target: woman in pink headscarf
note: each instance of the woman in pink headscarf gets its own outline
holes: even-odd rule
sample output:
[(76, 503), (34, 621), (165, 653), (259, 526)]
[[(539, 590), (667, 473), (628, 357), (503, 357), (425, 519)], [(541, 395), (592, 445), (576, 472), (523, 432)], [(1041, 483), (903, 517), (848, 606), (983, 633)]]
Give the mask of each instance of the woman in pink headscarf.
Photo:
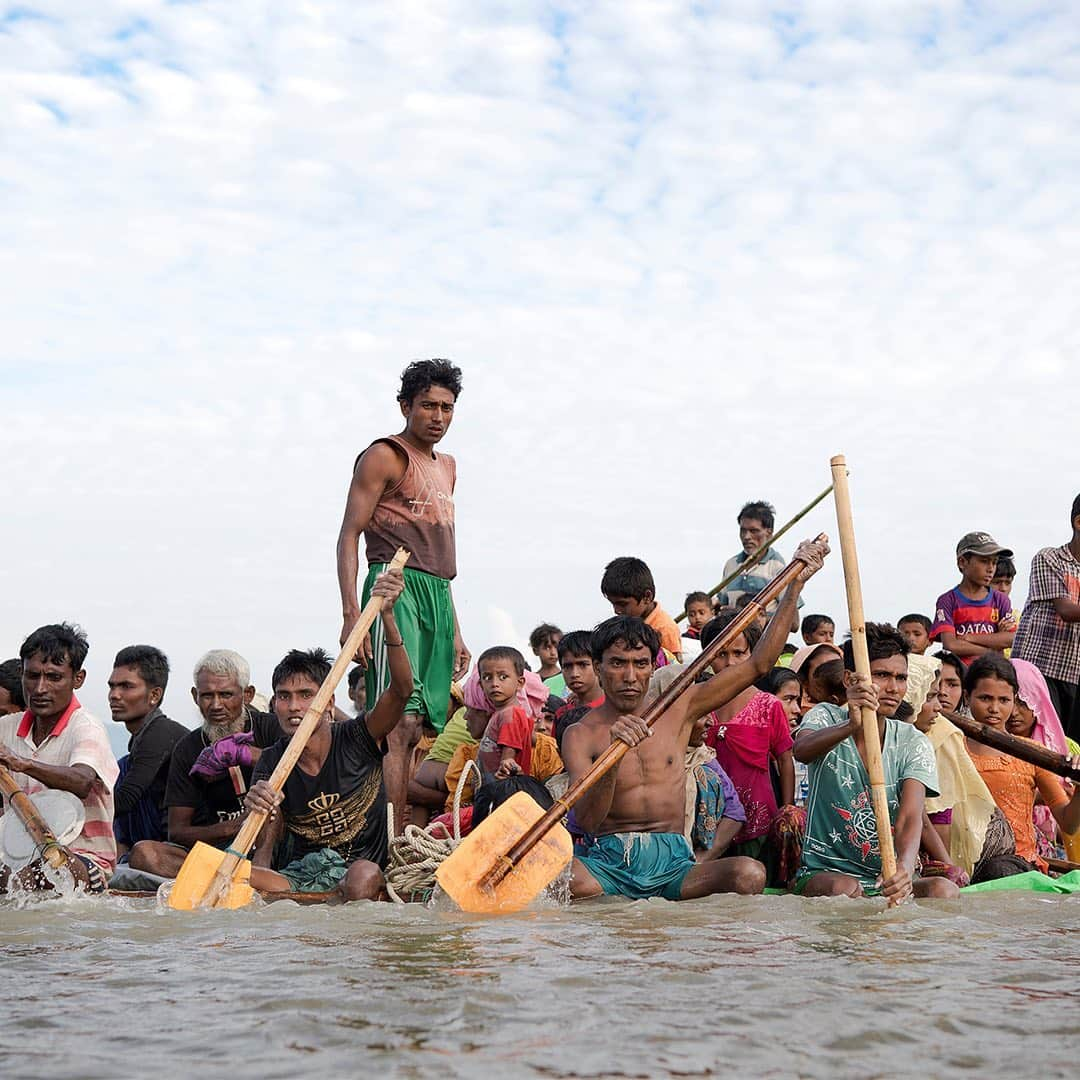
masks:
[[(1019, 687), (1014, 713), (1005, 726), (1008, 733), (1030, 739), (1064, 756), (1070, 754), (1062, 724), (1053, 705), (1045, 679), (1039, 669), (1029, 662), (1014, 659), (1012, 663), (1017, 675)], [(1033, 812), (1038, 852), (1044, 858), (1057, 856), (1057, 824), (1049, 808), (1044, 805), (1036, 805)]]

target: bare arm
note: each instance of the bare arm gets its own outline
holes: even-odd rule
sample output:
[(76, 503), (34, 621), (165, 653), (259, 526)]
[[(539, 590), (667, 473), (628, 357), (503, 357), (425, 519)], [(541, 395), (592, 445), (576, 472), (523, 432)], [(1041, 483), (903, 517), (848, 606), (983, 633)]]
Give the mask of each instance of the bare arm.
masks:
[[(574, 812), (577, 825), (586, 832), (594, 832), (609, 814), (615, 790), (617, 767), (608, 771), (575, 805)], [(571, 786), (577, 782), (592, 766), (599, 753), (594, 753), (590, 738), (591, 732), (580, 725), (571, 725), (566, 731), (563, 741), (562, 756), (568, 772)]]
[(981, 646), (986, 651), (1000, 651), (1012, 647), (1015, 634), (1011, 631), (999, 631), (992, 633), (975, 633), (963, 636), (963, 640), (967, 643)]
[(204, 826), (195, 826), (191, 824), (194, 814), (194, 808), (190, 807), (173, 806), (168, 809), (168, 835), (171, 842), (191, 848), (198, 840), (214, 845), (229, 841), (237, 835), (246, 815), (242, 815), (223, 821)]
[(351, 625), (359, 615), (360, 609), (356, 588), (359, 569), (359, 540), (384, 492), (403, 475), (404, 466), (397, 452), (387, 443), (376, 443), (365, 452), (357, 463), (350, 486), (337, 544), (337, 571), (343, 615)]
[(454, 623), (454, 663), (452, 679), (456, 681), (464, 677), (468, 672), (471, 662), (471, 653), (465, 644), (461, 633), (459, 621), (453, 596), (453, 592), (451, 587), (450, 594)]
[(703, 862), (715, 860), (722, 857), (742, 827), (744, 823), (725, 817), (718, 823), (713, 843), (709, 851), (699, 857), (698, 861)]
[[(1061, 782), (1054, 774), (1042, 775), (1042, 769), (1037, 776), (1037, 785), (1044, 801), (1050, 806), (1052, 814), (1063, 833), (1070, 835), (1080, 830), (1080, 786), (1075, 790), (1067, 803), (1057, 802), (1056, 806), (1050, 801), (1057, 793), (1057, 789)], [(1068, 761), (1074, 769), (1080, 768), (1080, 755), (1073, 755)]]
[(251, 861), (253, 866), (268, 869), (272, 869), (272, 857), (275, 846), (283, 836), (284, 830), (284, 822), (282, 813), (277, 813), (272, 816), (268, 816), (257, 838)]
[(1068, 623), (1073, 623), (1080, 622), (1080, 604), (1064, 597), (1057, 597), (1052, 600), (1055, 611), (1062, 620)]
[(98, 779), (96, 772), (87, 764), (77, 764), (70, 766), (49, 765), (16, 755), (6, 748), (0, 747), (0, 764), (13, 772), (18, 772), (30, 777), (49, 788), (71, 792), (81, 799), (87, 798)]
[(778, 760), (781, 798), (781, 805), (787, 806), (794, 805), (795, 775), (793, 753), (789, 750), (780, 755)]
[(862, 729), (861, 710), (865, 707), (876, 712), (878, 705), (876, 688), (870, 678), (852, 673), (846, 673), (846, 687), (848, 718), (847, 723), (836, 724), (817, 730), (808, 730), (801, 728), (795, 733), (794, 758), (802, 763), (809, 763), (827, 753), (846, 738), (854, 735)]
[(801, 728), (795, 733), (793, 757), (801, 763), (810, 763), (823, 756), (844, 740), (855, 733), (861, 726), (861, 720), (856, 711), (849, 710), (849, 718), (847, 723), (836, 724), (817, 730), (805, 730)]
[(413, 779), (408, 782), (408, 803), (423, 806), (433, 810), (441, 811), (445, 803), (447, 795), (447, 791), (440, 791), (420, 783)]
[(937, 639), (945, 650), (951, 652), (960, 657), (977, 657), (985, 654), (990, 649), (974, 640), (980, 635), (959, 635), (951, 631), (943, 631)]
[(901, 790), (899, 808), (894, 830), (895, 847), (898, 866), (906, 869), (909, 875), (913, 872), (917, 860), (923, 825), (925, 797), (925, 786), (917, 780), (908, 778), (904, 781)]
[(688, 705), (688, 722), (692, 722), (724, 705), (767, 673), (773, 667), (788, 636), (788, 628), (793, 613), (797, 611), (797, 601), (802, 589), (802, 582), (796, 580), (786, 590), (777, 610), (747, 661), (726, 668), (705, 683), (697, 684), (687, 691)]

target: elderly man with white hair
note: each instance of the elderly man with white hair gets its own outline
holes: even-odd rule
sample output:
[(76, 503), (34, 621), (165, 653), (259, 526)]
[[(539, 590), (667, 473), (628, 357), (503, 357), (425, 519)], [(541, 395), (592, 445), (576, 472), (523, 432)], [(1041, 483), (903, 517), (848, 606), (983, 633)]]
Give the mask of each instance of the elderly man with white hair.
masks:
[(275, 716), (254, 709), (249, 664), (232, 650), (210, 650), (194, 666), (192, 696), (203, 718), (202, 726), (180, 739), (173, 751), (165, 796), (169, 842), (142, 841), (131, 848), (129, 867), (168, 878), (176, 876), (189, 849), (199, 840), (224, 849), (238, 832), (244, 815), (244, 797), (262, 749), (273, 744), (281, 735)]

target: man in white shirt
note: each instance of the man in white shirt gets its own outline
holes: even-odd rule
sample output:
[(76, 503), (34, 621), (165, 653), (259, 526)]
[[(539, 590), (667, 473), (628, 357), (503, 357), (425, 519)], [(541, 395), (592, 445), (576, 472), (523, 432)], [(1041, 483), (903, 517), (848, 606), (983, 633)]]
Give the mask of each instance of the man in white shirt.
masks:
[[(81, 800), (86, 814), (81, 833), (67, 846), (73, 857), (68, 867), (77, 885), (94, 892), (103, 892), (117, 860), (113, 829), (113, 788), (119, 771), (103, 724), (82, 707), (74, 693), (85, 682), (84, 662), (89, 648), (86, 636), (79, 627), (66, 623), (42, 626), (27, 638), (20, 649), (23, 695), (28, 707), (25, 712), (0, 716), (0, 764), (10, 771), (21, 788), (29, 795), (48, 789), (72, 792)], [(51, 889), (38, 861), (20, 871), (16, 878), (21, 889)], [(0, 865), (0, 892), (7, 891), (10, 875), (8, 867)]]

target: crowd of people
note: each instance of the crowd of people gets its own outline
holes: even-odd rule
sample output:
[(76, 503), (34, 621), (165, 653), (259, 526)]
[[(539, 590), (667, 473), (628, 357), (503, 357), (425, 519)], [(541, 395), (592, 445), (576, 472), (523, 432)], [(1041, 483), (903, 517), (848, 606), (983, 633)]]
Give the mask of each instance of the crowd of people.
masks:
[[(88, 893), (174, 878), (196, 841), (227, 850), (250, 812), (268, 814), (251, 856), (251, 884), (267, 894), (332, 893), (345, 900), (385, 898), (389, 803), (398, 832), (407, 821), (448, 837), (456, 824), (465, 835), (517, 791), (550, 808), (615, 741), (631, 749), (564, 817), (575, 846), (569, 887), (575, 899), (604, 894), (685, 900), (721, 892), (751, 894), (775, 887), (808, 896), (952, 897), (962, 885), (1038, 870), (1068, 856), (1080, 827), (1080, 794), (1058, 776), (975, 741), (952, 722), (966, 717), (1080, 762), (1080, 497), (1071, 505), (1071, 539), (1034, 555), (1027, 601), (1019, 618), (1011, 607), (1014, 555), (985, 532), (966, 533), (955, 549), (960, 582), (936, 599), (932, 616), (916, 612), (866, 624), (870, 677), (857, 674), (851, 640), (837, 640), (838, 621), (824, 613), (799, 616), (804, 586), (830, 554), (824, 540), (802, 542), (794, 553), (802, 572), (752, 617), (742, 610), (788, 563), (772, 546), (775, 512), (767, 502), (748, 503), (737, 515), (742, 551), (727, 562), (722, 592), (696, 590), (685, 596), (685, 629), (660, 606), (653, 574), (640, 557), (615, 557), (601, 572), (598, 588), (613, 614), (594, 627), (567, 632), (544, 622), (530, 634), (531, 661), (510, 644), (487, 647), (473, 664), (455, 611), (454, 459), (435, 449), (451, 425), (462, 373), (446, 360), (409, 364), (398, 397), (405, 428), (373, 442), (356, 460), (337, 548), (344, 643), (369, 597), (381, 598), (382, 610), (347, 679), (351, 715), (330, 704), (280, 792), (268, 780), (332, 667), (324, 650), (289, 650), (270, 675), (268, 700), (257, 695), (248, 663), (234, 650), (212, 649), (195, 663), (190, 693), (203, 723), (191, 731), (163, 713), (171, 666), (161, 648), (135, 644), (116, 653), (107, 681), (110, 715), (129, 732), (128, 754), (116, 761), (104, 725), (79, 703), (89, 646), (85, 632), (69, 622), (38, 627), (0, 669), (0, 763), (27, 793), (62, 790), (82, 803), (81, 830), (67, 842), (70, 876)], [(875, 713), (898, 869), (884, 880), (861, 715)], [(700, 676), (649, 726), (643, 718), (651, 702), (705, 649)], [(40, 861), (15, 869), (0, 865), (0, 889), (50, 889), (56, 878)], [(412, 553), (404, 572), (388, 566), (399, 545)], [(359, 537), (366, 538), (367, 574), (360, 584)]]

